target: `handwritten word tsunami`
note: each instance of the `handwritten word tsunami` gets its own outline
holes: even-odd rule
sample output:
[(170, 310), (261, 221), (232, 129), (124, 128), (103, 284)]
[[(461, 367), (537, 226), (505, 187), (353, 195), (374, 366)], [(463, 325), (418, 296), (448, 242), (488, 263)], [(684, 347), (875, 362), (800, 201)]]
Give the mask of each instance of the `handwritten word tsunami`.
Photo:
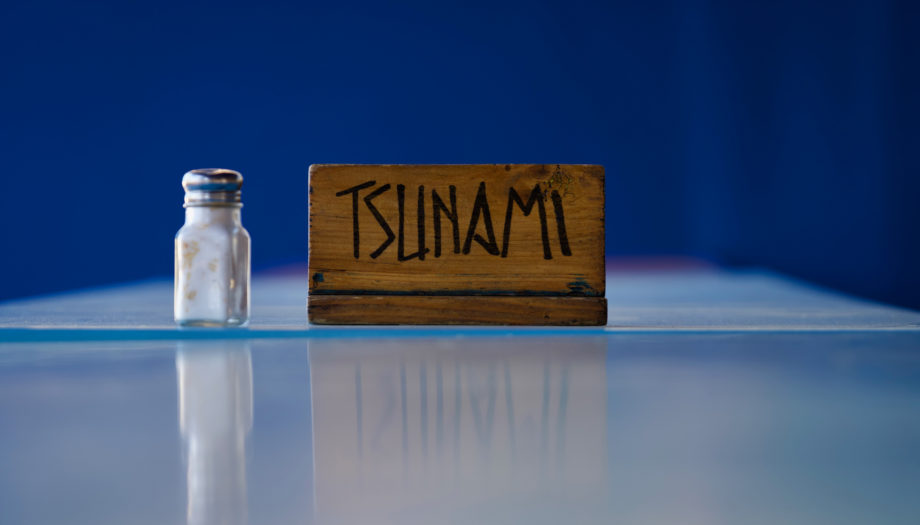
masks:
[[(457, 212), (456, 186), (450, 185), (446, 202), (436, 190), (431, 189), (431, 201), (434, 236), (434, 257), (440, 257), (442, 252), (442, 217), (448, 220), (451, 226), (454, 254), (469, 254), (474, 240), (490, 254), (503, 257), (508, 257), (512, 219), (516, 206), (527, 218), (536, 206), (541, 228), (543, 259), (552, 259), (552, 252), (549, 240), (546, 207), (546, 195), (536, 183), (526, 202), (514, 188), (509, 188), (505, 213), (501, 249), (496, 241), (486, 189), (486, 182), (480, 182), (462, 247), (460, 241), (460, 219)], [(386, 234), (386, 240), (369, 255), (373, 260), (378, 257), (397, 239), (397, 259), (402, 262), (415, 258), (423, 261), (430, 250), (426, 246), (426, 229), (425, 186), (419, 186), (417, 196), (417, 252), (405, 254), (405, 186), (399, 183), (395, 189), (398, 211), (397, 235), (375, 205), (374, 200), (393, 188), (388, 182), (361, 196), (361, 191), (376, 187), (377, 181), (368, 181), (336, 193), (337, 197), (352, 195), (353, 241), (353, 253), (356, 260), (360, 255), (360, 239), (359, 206), (361, 200)], [(554, 189), (550, 194), (562, 256), (572, 256), (567, 236), (562, 198)], [(485, 238), (476, 231), (481, 221), (487, 234)]]

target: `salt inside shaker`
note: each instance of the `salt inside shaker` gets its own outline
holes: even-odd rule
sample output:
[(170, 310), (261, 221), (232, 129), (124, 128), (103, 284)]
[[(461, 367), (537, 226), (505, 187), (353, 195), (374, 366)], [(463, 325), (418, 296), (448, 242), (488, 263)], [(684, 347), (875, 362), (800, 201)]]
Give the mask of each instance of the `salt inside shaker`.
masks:
[(177, 324), (184, 326), (243, 326), (248, 323), (250, 300), (250, 236), (241, 224), (241, 206), (240, 191), (243, 179), (240, 173), (225, 169), (198, 169), (187, 172), (181, 181), (185, 191), (186, 222), (175, 237), (175, 264), (174, 317)]

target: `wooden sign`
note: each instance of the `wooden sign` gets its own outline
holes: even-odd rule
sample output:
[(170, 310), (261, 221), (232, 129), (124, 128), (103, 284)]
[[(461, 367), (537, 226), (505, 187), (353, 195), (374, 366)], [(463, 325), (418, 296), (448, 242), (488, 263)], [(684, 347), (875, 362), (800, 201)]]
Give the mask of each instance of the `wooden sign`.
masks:
[(308, 315), (314, 324), (504, 324), (527, 325), (601, 325), (606, 323), (604, 247), (604, 174), (602, 166), (582, 165), (312, 165), (310, 171), (309, 284)]

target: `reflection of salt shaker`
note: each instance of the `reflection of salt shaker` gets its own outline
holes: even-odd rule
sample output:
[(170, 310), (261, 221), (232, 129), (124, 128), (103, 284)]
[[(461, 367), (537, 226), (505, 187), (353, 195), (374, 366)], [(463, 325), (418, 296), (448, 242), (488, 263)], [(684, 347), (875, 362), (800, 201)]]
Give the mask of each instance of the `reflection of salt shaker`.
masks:
[(179, 428), (185, 442), (187, 467), (187, 525), (241, 525), (247, 523), (246, 438), (253, 424), (252, 366), (248, 341), (225, 341), (193, 341), (179, 342), (176, 359), (179, 400)]
[(187, 172), (182, 179), (185, 194), (186, 221), (175, 237), (175, 271), (174, 316), (177, 323), (186, 326), (244, 326), (249, 320), (250, 236), (241, 223), (240, 189), (243, 179), (239, 172), (223, 169), (199, 169)]

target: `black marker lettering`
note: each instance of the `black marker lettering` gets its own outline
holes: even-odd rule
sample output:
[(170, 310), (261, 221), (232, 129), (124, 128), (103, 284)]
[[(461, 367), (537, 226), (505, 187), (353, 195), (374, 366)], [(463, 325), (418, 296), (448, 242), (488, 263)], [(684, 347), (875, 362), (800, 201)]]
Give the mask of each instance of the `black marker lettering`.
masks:
[(362, 189), (374, 186), (377, 181), (369, 181), (336, 193), (336, 197), (352, 193), (353, 232), (353, 248), (354, 258), (359, 258), (359, 230), (358, 207), (358, 192)]
[(405, 186), (400, 184), (397, 187), (398, 211), (399, 216), (397, 257), (400, 262), (412, 259), (416, 257), (423, 261), (425, 254), (429, 251), (425, 246), (424, 207), (424, 186), (420, 186), (418, 192), (418, 251), (407, 256), (404, 249), (405, 240), (404, 235), (404, 216)]
[(523, 212), (524, 216), (529, 216), (535, 203), (537, 204), (540, 222), (544, 259), (552, 259), (548, 235), (547, 221), (544, 203), (544, 197), (538, 184), (534, 186), (526, 205), (522, 200), (514, 188), (509, 188), (509, 195), (504, 224), (503, 243), (501, 257), (507, 257), (509, 245), (511, 221), (512, 217), (513, 207), (515, 203), (520, 207)]
[(449, 188), (449, 193), (450, 209), (448, 209), (443, 201), (434, 189), (432, 192), (433, 219), (435, 240), (435, 257), (440, 257), (441, 253), (441, 220), (440, 216), (442, 211), (447, 218), (451, 221), (454, 245), (453, 253), (460, 253), (460, 247), (458, 217), (456, 209), (456, 187), (452, 185)]
[[(471, 243), (474, 239), (487, 250), (486, 251), (492, 255), (499, 255), (499, 249), (496, 242), (492, 225), (490, 213), (486, 193), (485, 182), (481, 182), (479, 186), (466, 238), (463, 249), (463, 254), (470, 254)], [(488, 242), (480, 235), (475, 232), (480, 215), (482, 214), (488, 238)]]
[(392, 243), (395, 238), (394, 233), (376, 207), (372, 204), (371, 200), (389, 189), (390, 189), (390, 184), (386, 184), (364, 197), (364, 200), (366, 205), (387, 235), (387, 239), (372, 253), (370, 255), (371, 258), (376, 258)]
[(553, 190), (551, 194), (551, 198), (554, 206), (554, 211), (562, 254), (565, 256), (571, 256), (572, 254), (570, 249), (566, 230), (565, 221), (561, 197), (557, 191)]
[[(538, 183), (534, 186), (526, 202), (513, 187), (508, 189), (508, 198), (505, 216), (501, 249), (496, 241), (486, 190), (486, 184), (483, 180), (479, 184), (465, 239), (461, 250), (459, 220), (457, 208), (456, 186), (449, 185), (449, 207), (435, 189), (431, 190), (433, 223), (434, 227), (434, 257), (440, 257), (442, 252), (442, 215), (450, 221), (452, 227), (453, 253), (469, 254), (474, 240), (490, 254), (507, 258), (510, 248), (511, 226), (515, 206), (521, 209), (523, 216), (528, 217), (536, 204), (540, 221), (543, 255), (545, 260), (552, 260), (552, 253), (549, 237), (545, 203), (546, 196)], [(405, 251), (405, 185), (397, 184), (398, 229), (397, 260), (401, 262), (417, 258), (422, 262), (431, 250), (426, 247), (425, 185), (418, 185), (417, 210), (417, 251), (407, 255)], [(387, 221), (372, 201), (392, 187), (387, 183), (363, 197), (365, 204), (386, 235), (386, 239), (369, 255), (373, 259), (379, 257), (397, 238)], [(358, 201), (360, 191), (375, 186), (377, 181), (368, 181), (336, 193), (336, 197), (352, 195), (353, 254), (356, 259), (360, 257), (360, 238)], [(561, 253), (565, 256), (572, 256), (566, 228), (562, 197), (557, 190), (551, 190), (550, 195), (553, 206)], [(481, 218), (485, 231), (485, 237), (477, 232)]]

